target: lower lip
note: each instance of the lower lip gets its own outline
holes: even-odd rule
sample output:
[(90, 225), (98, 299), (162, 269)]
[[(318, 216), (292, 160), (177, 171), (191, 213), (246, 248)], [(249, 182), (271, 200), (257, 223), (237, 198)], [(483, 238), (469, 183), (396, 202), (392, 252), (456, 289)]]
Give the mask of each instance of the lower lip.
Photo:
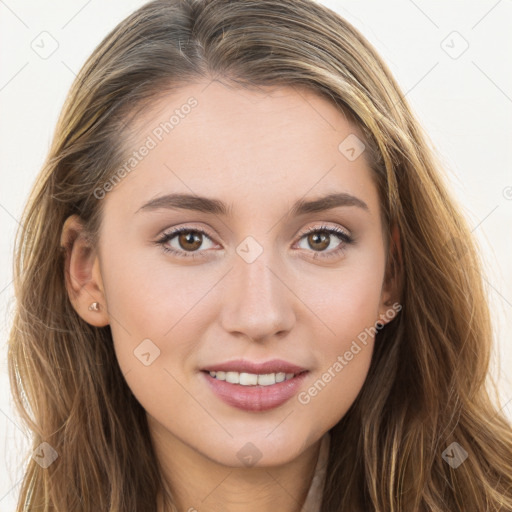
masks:
[(238, 384), (234, 384), (211, 377), (208, 372), (202, 372), (211, 388), (216, 395), (227, 404), (242, 410), (259, 412), (275, 408), (283, 404), (295, 395), (303, 382), (308, 372), (306, 371), (288, 380), (268, 386), (254, 385), (256, 386), (245, 386)]

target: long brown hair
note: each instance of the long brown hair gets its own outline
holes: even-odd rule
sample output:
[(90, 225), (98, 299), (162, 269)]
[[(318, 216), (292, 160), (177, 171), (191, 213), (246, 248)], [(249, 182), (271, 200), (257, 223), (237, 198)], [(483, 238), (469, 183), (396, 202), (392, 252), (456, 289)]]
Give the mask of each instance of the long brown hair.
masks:
[[(57, 124), (49, 154), (32, 191), (16, 238), (14, 279), (17, 308), (9, 341), (9, 374), (17, 408), (33, 435), (33, 449), (46, 441), (59, 456), (46, 469), (28, 456), (17, 511), (155, 511), (156, 497), (163, 485), (150, 439), (145, 412), (128, 387), (116, 361), (109, 327), (96, 328), (83, 321), (72, 307), (65, 288), (64, 259), (66, 248), (60, 248), (60, 233), (67, 216), (79, 214), (94, 242), (100, 224), (102, 203), (93, 192), (111, 178), (124, 160), (130, 120), (159, 96), (200, 79), (221, 80), (236, 87), (293, 86), (308, 88), (332, 102), (364, 131), (367, 157), (379, 188), (386, 232), (397, 226), (401, 243), (400, 260), (390, 243), (390, 260), (402, 279), (401, 313), (377, 334), (370, 371), (360, 394), (344, 417), (331, 430), (331, 445), (321, 508), (322, 512), (512, 511), (512, 428), (500, 411), (495, 384), (488, 373), (492, 340), (490, 317), (479, 256), (468, 225), (444, 185), (440, 163), (389, 70), (369, 42), (342, 17), (311, 0), (155, 0), (143, 6), (115, 27), (94, 51), (74, 81)], [(463, 448), (468, 457), (459, 465), (449, 464), (449, 457), (460, 457)]]

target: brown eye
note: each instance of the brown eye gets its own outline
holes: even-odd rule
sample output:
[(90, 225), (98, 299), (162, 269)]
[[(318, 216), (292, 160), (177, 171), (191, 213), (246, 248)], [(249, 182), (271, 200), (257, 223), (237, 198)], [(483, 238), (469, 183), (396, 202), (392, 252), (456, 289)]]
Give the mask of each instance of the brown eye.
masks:
[(164, 251), (178, 257), (187, 257), (194, 258), (205, 257), (206, 254), (212, 251), (205, 251), (213, 246), (212, 240), (207, 233), (200, 229), (180, 228), (163, 234), (160, 239), (156, 241), (156, 244), (161, 246)]
[[(346, 247), (353, 243), (353, 239), (349, 233), (337, 227), (321, 226), (323, 227), (310, 229), (302, 233), (299, 244), (299, 248), (304, 249), (314, 253), (315, 260), (320, 257), (325, 258), (338, 257), (348, 248)], [(304, 239), (305, 243), (301, 248), (300, 242)], [(332, 242), (331, 250), (326, 250), (330, 247)], [(335, 242), (337, 238), (338, 243)]]
[(187, 251), (193, 251), (199, 248), (203, 242), (202, 237), (202, 233), (194, 231), (182, 231), (178, 236), (178, 241), (180, 248), (181, 248)]
[(325, 232), (315, 232), (317, 233), (312, 233), (307, 236), (308, 243), (313, 249), (322, 251), (328, 247), (330, 243), (330, 235), (322, 234)]

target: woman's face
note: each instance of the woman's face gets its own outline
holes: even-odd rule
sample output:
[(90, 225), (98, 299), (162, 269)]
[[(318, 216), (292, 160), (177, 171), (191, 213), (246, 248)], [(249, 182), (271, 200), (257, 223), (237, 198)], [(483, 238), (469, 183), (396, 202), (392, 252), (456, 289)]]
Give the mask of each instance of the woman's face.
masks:
[[(385, 277), (386, 244), (381, 225), (378, 193), (365, 157), (361, 133), (328, 101), (307, 91), (286, 87), (260, 92), (229, 88), (217, 82), (192, 84), (158, 102), (140, 118), (125, 169), (106, 187), (97, 266), (119, 364), (129, 386), (146, 411), (152, 429), (170, 450), (184, 444), (207, 459), (231, 466), (281, 464), (296, 458), (344, 416), (364, 384), (372, 354), (375, 323), (391, 308), (383, 303), (389, 298)], [(271, 361), (267, 368), (242, 367), (240, 361), (255, 365)], [(205, 370), (214, 368), (221, 372), (215, 379)], [(332, 201), (321, 201), (332, 194)]]

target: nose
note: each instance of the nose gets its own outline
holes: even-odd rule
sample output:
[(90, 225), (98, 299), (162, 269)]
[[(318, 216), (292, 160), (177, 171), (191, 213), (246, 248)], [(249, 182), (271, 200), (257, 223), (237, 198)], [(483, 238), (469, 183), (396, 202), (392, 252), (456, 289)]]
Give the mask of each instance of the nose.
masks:
[(227, 277), (228, 281), (224, 290), (223, 305), (220, 317), (221, 324), (224, 330), (233, 334), (244, 335), (255, 341), (262, 342), (275, 336), (283, 334), (291, 330), (296, 320), (295, 309), (297, 305), (298, 298), (293, 292), (293, 283), (286, 283), (286, 274), (280, 264), (271, 255), (272, 250), (263, 251), (252, 263), (237, 254), (235, 258), (234, 267)]

